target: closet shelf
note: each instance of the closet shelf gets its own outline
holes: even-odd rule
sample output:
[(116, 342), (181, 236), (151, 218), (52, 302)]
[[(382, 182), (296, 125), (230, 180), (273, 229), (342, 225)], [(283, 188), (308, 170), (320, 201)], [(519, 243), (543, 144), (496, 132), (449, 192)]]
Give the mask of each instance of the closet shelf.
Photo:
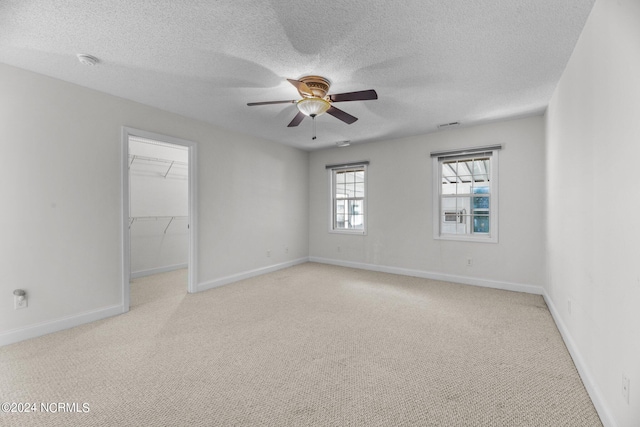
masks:
[(164, 175), (165, 179), (174, 165), (188, 166), (188, 162), (184, 162), (175, 160), (171, 160), (159, 158), (150, 157), (137, 155), (129, 155), (130, 162), (129, 163), (129, 169), (134, 162), (134, 161), (139, 160), (164, 164), (168, 164), (167, 172)]
[(157, 221), (168, 220), (168, 223), (164, 230), (164, 234), (166, 234), (167, 230), (174, 220), (187, 220), (189, 216), (136, 216), (129, 218), (129, 227), (130, 229), (134, 222), (139, 221)]

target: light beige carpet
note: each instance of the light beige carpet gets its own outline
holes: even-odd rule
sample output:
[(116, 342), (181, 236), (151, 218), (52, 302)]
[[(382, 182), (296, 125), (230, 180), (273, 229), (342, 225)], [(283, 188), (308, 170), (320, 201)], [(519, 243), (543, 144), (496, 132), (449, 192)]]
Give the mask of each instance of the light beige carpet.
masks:
[(132, 286), (132, 309), (127, 314), (0, 348), (0, 396), (6, 402), (54, 402), (88, 404), (89, 412), (0, 414), (0, 425), (93, 426), (487, 426), (602, 426), (542, 298), (538, 296), (309, 263), (197, 294), (187, 295), (185, 270), (136, 280)]

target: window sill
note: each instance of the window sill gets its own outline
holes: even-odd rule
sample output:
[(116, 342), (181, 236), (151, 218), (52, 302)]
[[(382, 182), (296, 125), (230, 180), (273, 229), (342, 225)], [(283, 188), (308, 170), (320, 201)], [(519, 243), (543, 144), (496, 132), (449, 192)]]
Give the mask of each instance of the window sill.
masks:
[(338, 230), (332, 229), (328, 231), (330, 232), (328, 233), (335, 234), (339, 234), (354, 235), (358, 235), (362, 236), (367, 234), (366, 230)]
[(435, 240), (460, 241), (465, 242), (488, 243), (498, 243), (498, 239), (497, 236), (482, 236), (460, 235), (439, 235), (434, 237)]

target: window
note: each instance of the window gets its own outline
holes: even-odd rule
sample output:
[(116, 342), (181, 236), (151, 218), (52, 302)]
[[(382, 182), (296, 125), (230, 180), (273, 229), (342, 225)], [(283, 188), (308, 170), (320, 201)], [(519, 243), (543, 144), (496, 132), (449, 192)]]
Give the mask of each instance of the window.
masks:
[(366, 234), (366, 201), (365, 197), (366, 187), (366, 170), (368, 162), (363, 163), (340, 165), (332, 165), (326, 166), (330, 171), (331, 205), (330, 221), (331, 221), (330, 231), (359, 234)]
[(434, 172), (434, 237), (438, 239), (496, 242), (498, 227), (497, 203), (498, 151), (502, 146), (496, 146), (473, 149), (432, 153)]

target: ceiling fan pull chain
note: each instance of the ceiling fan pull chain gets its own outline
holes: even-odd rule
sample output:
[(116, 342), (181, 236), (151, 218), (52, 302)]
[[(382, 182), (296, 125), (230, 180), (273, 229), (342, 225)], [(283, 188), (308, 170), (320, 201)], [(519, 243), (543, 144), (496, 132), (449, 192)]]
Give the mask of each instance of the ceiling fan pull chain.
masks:
[(312, 116), (313, 130), (312, 140), (316, 140), (316, 127), (315, 116), (316, 115)]

